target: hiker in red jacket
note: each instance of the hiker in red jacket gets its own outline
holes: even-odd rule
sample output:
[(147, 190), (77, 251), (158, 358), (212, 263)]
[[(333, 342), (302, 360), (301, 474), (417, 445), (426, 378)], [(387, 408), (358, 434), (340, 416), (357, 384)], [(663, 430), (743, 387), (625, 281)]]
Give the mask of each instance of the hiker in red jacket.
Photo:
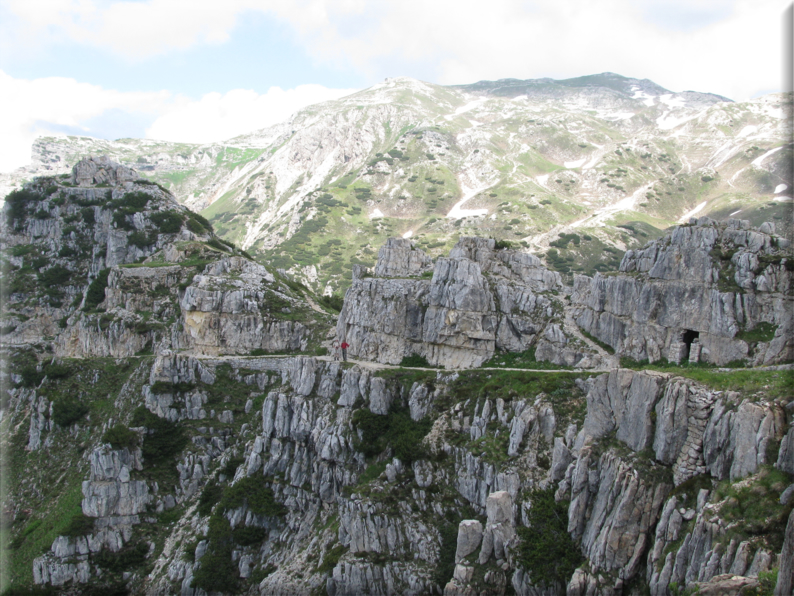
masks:
[(347, 360), (347, 350), (350, 346), (347, 342), (343, 340), (340, 347), (341, 347), (343, 360), (346, 362)]

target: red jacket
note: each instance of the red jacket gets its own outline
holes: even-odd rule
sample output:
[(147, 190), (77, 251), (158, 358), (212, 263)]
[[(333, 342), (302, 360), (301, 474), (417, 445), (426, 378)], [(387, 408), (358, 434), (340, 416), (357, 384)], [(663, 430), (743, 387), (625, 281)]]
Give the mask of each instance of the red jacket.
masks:
[(339, 346), (343, 349), (346, 349), (350, 347), (346, 342), (342, 342), (341, 346)]

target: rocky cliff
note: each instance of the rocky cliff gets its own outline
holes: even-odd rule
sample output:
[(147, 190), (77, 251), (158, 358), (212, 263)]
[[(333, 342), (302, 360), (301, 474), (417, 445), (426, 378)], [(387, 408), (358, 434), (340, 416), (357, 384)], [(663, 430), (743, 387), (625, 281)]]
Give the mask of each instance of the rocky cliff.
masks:
[[(3, 241), (5, 301), (1, 417), (3, 500), (4, 580), (19, 591), (50, 587), (65, 594), (358, 594), (543, 595), (730, 593), (742, 589), (785, 595), (794, 583), (794, 406), (786, 309), (790, 307), (786, 245), (771, 230), (701, 220), (626, 256), (616, 274), (576, 279), (573, 289), (532, 255), (482, 238), (462, 238), (447, 256), (432, 259), (408, 239), (393, 239), (382, 247), (374, 269), (357, 266), (334, 332), (349, 342), (356, 362), (339, 362), (317, 350), (332, 326), (309, 292), (271, 267), (216, 239), (208, 226), (133, 173), (103, 160), (88, 160), (69, 178), (36, 181), (6, 202)], [(622, 334), (616, 343), (587, 321), (619, 319), (634, 339), (668, 337), (696, 320), (720, 322), (728, 305), (741, 304), (745, 335), (738, 338), (695, 327), (688, 358), (676, 366), (668, 352), (649, 364)], [(716, 368), (716, 355), (730, 353), (741, 341), (770, 366)], [(624, 293), (626, 288), (658, 298), (654, 304)], [(720, 274), (732, 265), (736, 272), (729, 290)]]
[(723, 365), (730, 362), (745, 361), (755, 364), (768, 364), (794, 358), (791, 281), (794, 259), (788, 240), (775, 235), (775, 225), (766, 223), (756, 230), (740, 219), (719, 223), (707, 218), (700, 218), (680, 227), (642, 249), (626, 253), (615, 275), (575, 276), (572, 300), (577, 325), (621, 354), (636, 360), (700, 361)]
[(539, 360), (548, 360), (556, 364), (590, 368), (601, 364), (601, 356), (579, 336), (565, 333), (565, 291), (559, 274), (547, 269), (538, 258), (528, 253), (499, 247), (494, 239), (462, 238), (447, 257), (439, 257), (434, 263), (409, 240), (391, 239), (381, 248), (374, 272), (358, 268), (338, 320), (337, 335), (351, 344), (350, 353), (359, 358), (398, 365), (404, 358), (419, 355), (432, 365), (461, 368), (481, 365), (498, 351), (523, 352), (532, 348)]

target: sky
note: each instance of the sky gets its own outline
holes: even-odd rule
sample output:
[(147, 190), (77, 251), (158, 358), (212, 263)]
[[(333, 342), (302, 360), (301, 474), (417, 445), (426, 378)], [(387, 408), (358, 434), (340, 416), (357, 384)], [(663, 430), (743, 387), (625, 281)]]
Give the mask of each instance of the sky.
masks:
[(791, 0), (434, 0), (0, 0), (0, 173), (29, 164), (31, 143), (39, 135), (66, 134), (112, 139), (128, 137), (197, 143), (217, 142), (280, 122), (304, 106), (341, 97), (391, 77), (407, 76), (438, 84), (462, 84), (504, 78), (566, 78), (606, 72), (650, 80), (672, 91), (692, 90), (715, 93), (740, 101), (782, 90), (783, 15)]

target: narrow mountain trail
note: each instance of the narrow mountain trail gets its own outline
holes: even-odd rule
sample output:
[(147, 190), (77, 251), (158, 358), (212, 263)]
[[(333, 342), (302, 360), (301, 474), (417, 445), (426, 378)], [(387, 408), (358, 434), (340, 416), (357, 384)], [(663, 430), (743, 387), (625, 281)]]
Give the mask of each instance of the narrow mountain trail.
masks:
[(564, 332), (577, 338), (599, 354), (606, 365), (607, 370), (615, 369), (620, 367), (619, 359), (617, 356), (610, 354), (603, 348), (588, 338), (583, 334), (573, 318), (573, 316), (570, 312), (566, 312), (563, 324)]
[[(597, 373), (610, 372), (614, 367), (606, 367), (588, 369), (578, 368), (538, 369), (502, 367), (480, 367), (456, 369), (452, 369), (425, 367), (406, 367), (370, 361), (365, 361), (349, 358), (345, 362), (372, 370), (396, 370), (400, 369), (411, 370), (419, 370), (431, 372), (453, 373), (471, 371), (506, 371), (547, 373), (576, 372)], [(244, 355), (232, 356), (192, 356), (198, 360), (215, 361), (225, 361), (257, 359), (286, 359), (304, 356), (327, 362), (340, 361), (329, 355), (320, 356), (296, 353), (297, 354), (278, 354), (259, 356), (248, 356)]]

